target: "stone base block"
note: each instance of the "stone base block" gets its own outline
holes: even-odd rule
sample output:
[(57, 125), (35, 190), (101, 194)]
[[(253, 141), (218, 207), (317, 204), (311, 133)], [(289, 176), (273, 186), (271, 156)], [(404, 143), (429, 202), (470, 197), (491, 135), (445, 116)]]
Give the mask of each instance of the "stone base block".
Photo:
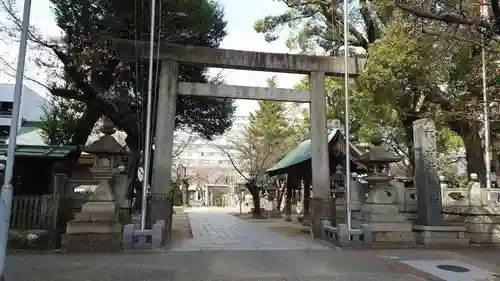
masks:
[(500, 246), (500, 233), (467, 233), (467, 235), (471, 243), (480, 244), (496, 244)]
[(365, 214), (367, 213), (370, 214), (398, 214), (398, 209), (397, 207), (393, 205), (375, 204), (371, 204), (365, 203), (361, 208), (361, 212)]
[(406, 219), (404, 215), (400, 214), (382, 214), (364, 213), (362, 216), (362, 220), (366, 221), (367, 222), (405, 222)]
[(371, 236), (371, 232), (365, 228), (357, 229), (353, 229), (349, 230), (346, 224), (339, 224), (335, 227), (331, 225), (329, 221), (323, 221), (324, 239), (329, 242), (341, 247), (349, 246), (354, 245), (362, 245), (366, 246), (370, 245), (372, 241)]
[(117, 207), (116, 202), (112, 201), (90, 201), (82, 205), (81, 212), (84, 213), (116, 213), (118, 208)]
[(465, 248), (469, 247), (469, 239), (466, 238), (456, 239), (432, 238), (417, 236), (416, 239), (416, 243), (419, 245), (431, 246), (436, 247), (442, 247)]
[(373, 232), (412, 232), (412, 223), (410, 222), (369, 222), (356, 220), (355, 224), (353, 219), (353, 224), (358, 225), (366, 224), (369, 225)]
[(372, 239), (374, 243), (398, 243), (413, 244), (415, 241), (415, 235), (413, 232), (403, 231), (372, 231)]
[(141, 230), (133, 224), (129, 224), (124, 226), (123, 233), (123, 249), (160, 249), (163, 247), (164, 237), (163, 235), (164, 223), (158, 222), (154, 224), (152, 229)]
[(64, 251), (71, 252), (118, 252), (122, 250), (122, 237), (121, 233), (89, 233), (69, 234), (67, 233), (62, 235), (61, 247)]
[(79, 212), (81, 213), (76, 213), (75, 216), (74, 221), (81, 222), (94, 222), (98, 221), (113, 222), (119, 222), (119, 214), (117, 213), (111, 213), (103, 212), (105, 213), (99, 212)]
[(413, 229), (415, 233), (416, 243), (420, 245), (433, 246), (442, 246), (465, 247), (469, 247), (469, 239), (465, 237), (465, 227), (461, 226), (428, 226), (414, 225)]
[(331, 197), (312, 197), (310, 200), (310, 220), (311, 230), (314, 238), (319, 239), (323, 239), (323, 221), (330, 221), (331, 225), (335, 225), (335, 200)]
[(122, 230), (122, 224), (115, 222), (85, 222), (71, 221), (67, 223), (66, 229), (66, 233), (71, 234), (95, 233), (116, 233), (121, 234)]
[(476, 247), (500, 247), (500, 216), (496, 215), (488, 214), (489, 215), (484, 214), (482, 215), (470, 215), (466, 217), (465, 222), (465, 229), (466, 235), (470, 240), (471, 244), (472, 244)]

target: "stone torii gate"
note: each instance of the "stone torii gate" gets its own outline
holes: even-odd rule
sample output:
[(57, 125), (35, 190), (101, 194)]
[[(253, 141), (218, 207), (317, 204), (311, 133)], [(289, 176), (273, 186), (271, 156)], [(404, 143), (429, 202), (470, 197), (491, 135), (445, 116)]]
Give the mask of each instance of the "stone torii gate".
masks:
[[(311, 203), (311, 224), (314, 236), (319, 238), (321, 234), (321, 220), (327, 219), (333, 200), (330, 195), (329, 155), (327, 144), (326, 105), (325, 75), (338, 76), (344, 74), (344, 57), (312, 56), (288, 54), (256, 52), (160, 43), (160, 51), (156, 58), (162, 61), (159, 85), (159, 94), (157, 106), (156, 139), (152, 172), (150, 219), (153, 223), (161, 218), (170, 224), (166, 226), (167, 230), (171, 228), (171, 223), (167, 200), (171, 178), (172, 154), (177, 95), (204, 96), (222, 98), (287, 101), (310, 103), (310, 126), (312, 146), (312, 181), (313, 197)], [(302, 90), (256, 87), (249, 87), (196, 83), (178, 82), (179, 64), (233, 69), (304, 74), (309, 75), (309, 90)], [(149, 42), (137, 42), (129, 40), (116, 39), (112, 41), (118, 56), (125, 59), (148, 59), (150, 47)], [(358, 76), (364, 65), (364, 59), (350, 58), (348, 67), (350, 76)]]

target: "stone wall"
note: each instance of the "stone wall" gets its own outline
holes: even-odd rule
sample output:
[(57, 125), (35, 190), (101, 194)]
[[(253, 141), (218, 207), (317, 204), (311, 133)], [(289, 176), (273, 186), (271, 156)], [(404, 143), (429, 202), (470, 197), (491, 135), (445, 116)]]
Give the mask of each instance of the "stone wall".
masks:
[[(448, 188), (445, 186), (441, 186), (442, 202), (442, 208), (441, 217), (444, 225), (461, 226), (465, 226), (465, 238), (469, 239), (472, 246), (482, 246), (493, 247), (500, 246), (500, 189), (496, 188), (473, 188), (473, 181), (468, 188)], [(386, 194), (390, 197), (392, 202), (398, 209), (401, 214), (411, 221), (415, 221), (417, 214), (417, 194), (415, 188), (405, 188), (403, 184), (395, 181), (389, 186), (385, 188)], [(344, 223), (346, 215), (345, 210), (345, 200), (341, 195), (336, 199), (337, 217), (337, 222)], [(370, 189), (362, 189), (359, 203), (364, 203), (363, 198), (367, 199)], [(353, 208), (353, 218), (359, 212), (357, 208)], [(358, 202), (352, 201), (354, 205)]]

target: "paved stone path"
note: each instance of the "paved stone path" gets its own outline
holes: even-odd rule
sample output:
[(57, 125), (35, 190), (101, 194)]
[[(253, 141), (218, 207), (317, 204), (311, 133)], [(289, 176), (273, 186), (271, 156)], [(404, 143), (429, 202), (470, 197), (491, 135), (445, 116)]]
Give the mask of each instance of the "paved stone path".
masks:
[(313, 250), (326, 250), (331, 248), (320, 242), (300, 237), (287, 237), (269, 230), (262, 226), (238, 218), (226, 213), (216, 212), (189, 212), (189, 219), (193, 235), (193, 239), (186, 240), (179, 244), (173, 246), (173, 251), (199, 251), (222, 250), (302, 250), (306, 249)]
[[(474, 258), (464, 259), (462, 255), (447, 251), (345, 249), (337, 250), (303, 238), (289, 238), (270, 231), (261, 226), (237, 218), (227, 214), (212, 212), (208, 213), (189, 213), (195, 238), (190, 241), (176, 246), (176, 251), (159, 253), (153, 252), (73, 255), (75, 254), (25, 254), (9, 255), (6, 264), (6, 281), (86, 281), (90, 280), (115, 281), (268, 281), (276, 280), (289, 281), (428, 281), (444, 281), (430, 274), (437, 264), (462, 261), (493, 272), (500, 272), (498, 266), (481, 263)], [(408, 264), (411, 260), (425, 262), (428, 266), (420, 271)], [(445, 280), (480, 281), (474, 278), (463, 279), (447, 274), (455, 279), (444, 278)]]

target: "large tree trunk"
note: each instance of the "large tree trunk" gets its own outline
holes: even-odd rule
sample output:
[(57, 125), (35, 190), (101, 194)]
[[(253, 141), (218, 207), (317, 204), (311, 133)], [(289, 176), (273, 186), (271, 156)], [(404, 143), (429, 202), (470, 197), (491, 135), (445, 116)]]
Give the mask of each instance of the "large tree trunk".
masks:
[(305, 178), (304, 177), (303, 197), (303, 207), (304, 211), (303, 212), (303, 220), (302, 224), (308, 226), (310, 225), (310, 191), (311, 179)]
[(245, 185), (252, 196), (253, 205), (252, 218), (257, 219), (261, 219), (262, 217), (260, 205), (260, 194), (258, 186), (252, 182), (250, 182)]
[(260, 196), (258, 192), (258, 191), (255, 193), (252, 192), (253, 206), (252, 218), (257, 219), (263, 218), (262, 217), (260, 205)]
[[(127, 198), (131, 201), (129, 202), (133, 202), (134, 194), (134, 190), (138, 186), (140, 186), (140, 182), (138, 180), (137, 175), (137, 171), (139, 166), (140, 158), (140, 152), (136, 151), (137, 150), (132, 150), (132, 154), (131, 152), (129, 159), (128, 172), (129, 181), (128, 179), (128, 187)], [(141, 204), (141, 197), (142, 199), (141, 193), (136, 193), (136, 205), (139, 201)], [(131, 206), (130, 211), (132, 211), (132, 208), (139, 208), (139, 211), (141, 206), (137, 206)]]
[(285, 220), (287, 221), (291, 221), (291, 207), (292, 203), (293, 181), (291, 174), (290, 173), (287, 175), (286, 190), (285, 210)]
[(189, 184), (187, 182), (183, 182), (182, 185), (182, 202), (185, 207), (189, 206)]
[(411, 174), (414, 175), (414, 166), (415, 156), (414, 152), (413, 131), (413, 122), (417, 120), (417, 118), (411, 117), (407, 117), (402, 120), (402, 122), (405, 132), (405, 143), (408, 149), (408, 154), (409, 166)]
[(479, 132), (480, 132), (480, 124), (477, 122), (471, 122), (463, 120), (457, 120), (455, 121), (451, 121), (450, 124), (451, 129), (459, 135), (463, 139), (466, 151), (467, 174), (476, 173), (484, 187), (486, 173), (485, 172), (484, 150)]
[(282, 184), (277, 191), (277, 199), (276, 210), (279, 212), (281, 212), (281, 207), (284, 195), (284, 187)]

